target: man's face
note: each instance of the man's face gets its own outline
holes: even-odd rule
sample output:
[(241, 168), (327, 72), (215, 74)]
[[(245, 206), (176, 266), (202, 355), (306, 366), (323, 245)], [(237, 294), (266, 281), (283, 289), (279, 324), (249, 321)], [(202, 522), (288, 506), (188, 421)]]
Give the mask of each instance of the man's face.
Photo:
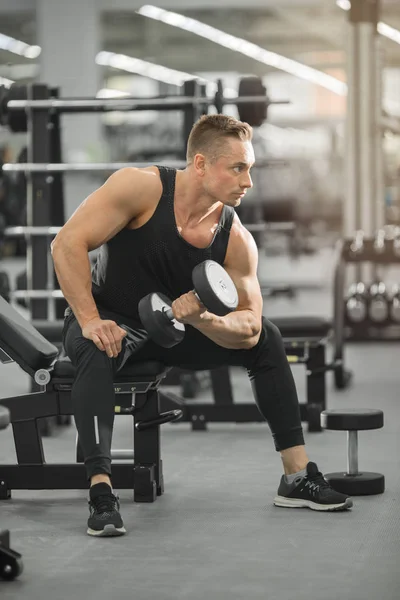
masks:
[(238, 140), (232, 140), (228, 139), (222, 148), (219, 157), (213, 162), (206, 161), (203, 183), (204, 189), (209, 195), (217, 201), (229, 206), (235, 207), (239, 206), (242, 199), (248, 188), (251, 188), (253, 184), (250, 175), (250, 170), (255, 161), (254, 152), (251, 142), (245, 142)]

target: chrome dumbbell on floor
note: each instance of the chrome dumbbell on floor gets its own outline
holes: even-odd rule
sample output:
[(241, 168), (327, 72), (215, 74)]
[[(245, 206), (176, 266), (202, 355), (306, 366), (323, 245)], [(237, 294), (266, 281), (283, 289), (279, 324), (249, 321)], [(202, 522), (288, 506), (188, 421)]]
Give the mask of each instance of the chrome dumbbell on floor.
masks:
[(321, 413), (321, 425), (323, 429), (342, 431), (347, 431), (347, 471), (328, 473), (324, 476), (329, 482), (333, 489), (351, 496), (364, 495), (373, 495), (383, 493), (385, 488), (385, 478), (383, 474), (361, 471), (359, 471), (358, 462), (358, 431), (382, 428), (384, 423), (384, 412), (378, 409), (345, 409), (341, 410), (326, 410)]

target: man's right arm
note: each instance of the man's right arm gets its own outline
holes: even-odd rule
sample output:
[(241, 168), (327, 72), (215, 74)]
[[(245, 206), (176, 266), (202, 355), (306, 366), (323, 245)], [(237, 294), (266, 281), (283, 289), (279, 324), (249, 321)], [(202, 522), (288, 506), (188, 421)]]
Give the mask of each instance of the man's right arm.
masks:
[(89, 257), (89, 252), (99, 247), (113, 237), (131, 221), (148, 210), (159, 184), (159, 180), (151, 171), (129, 168), (115, 172), (104, 185), (90, 195), (79, 207), (63, 227), (51, 245), (52, 255), (57, 277), (62, 291), (82, 329), (92, 319), (99, 319), (99, 314), (92, 293), (91, 267)]

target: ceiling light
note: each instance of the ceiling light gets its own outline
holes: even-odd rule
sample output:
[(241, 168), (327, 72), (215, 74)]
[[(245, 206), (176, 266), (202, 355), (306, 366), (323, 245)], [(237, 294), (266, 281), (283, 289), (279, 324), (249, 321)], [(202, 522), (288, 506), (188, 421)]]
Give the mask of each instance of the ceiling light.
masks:
[(227, 33), (194, 19), (150, 5), (143, 5), (137, 12), (142, 15), (165, 23), (172, 26), (188, 31), (233, 51), (238, 52), (255, 60), (291, 74), (326, 88), (335, 93), (343, 96), (347, 94), (347, 85), (338, 79), (323, 72), (273, 52), (267, 50), (255, 44)]

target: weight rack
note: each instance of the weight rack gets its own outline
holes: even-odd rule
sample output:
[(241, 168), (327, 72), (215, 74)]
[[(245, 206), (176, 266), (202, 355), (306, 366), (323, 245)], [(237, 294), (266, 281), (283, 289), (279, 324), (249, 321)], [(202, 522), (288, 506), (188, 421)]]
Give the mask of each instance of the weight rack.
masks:
[(400, 323), (389, 322), (385, 325), (373, 323), (369, 318), (360, 323), (353, 323), (346, 320), (345, 295), (347, 268), (351, 265), (361, 265), (369, 262), (377, 267), (381, 266), (400, 265), (400, 257), (395, 250), (395, 240), (387, 239), (378, 252), (376, 248), (376, 238), (363, 238), (362, 247), (355, 252), (353, 248), (354, 238), (346, 238), (338, 242), (336, 249), (336, 260), (333, 291), (334, 295), (334, 324), (335, 346), (343, 348), (345, 340), (350, 341), (396, 341), (400, 340)]

